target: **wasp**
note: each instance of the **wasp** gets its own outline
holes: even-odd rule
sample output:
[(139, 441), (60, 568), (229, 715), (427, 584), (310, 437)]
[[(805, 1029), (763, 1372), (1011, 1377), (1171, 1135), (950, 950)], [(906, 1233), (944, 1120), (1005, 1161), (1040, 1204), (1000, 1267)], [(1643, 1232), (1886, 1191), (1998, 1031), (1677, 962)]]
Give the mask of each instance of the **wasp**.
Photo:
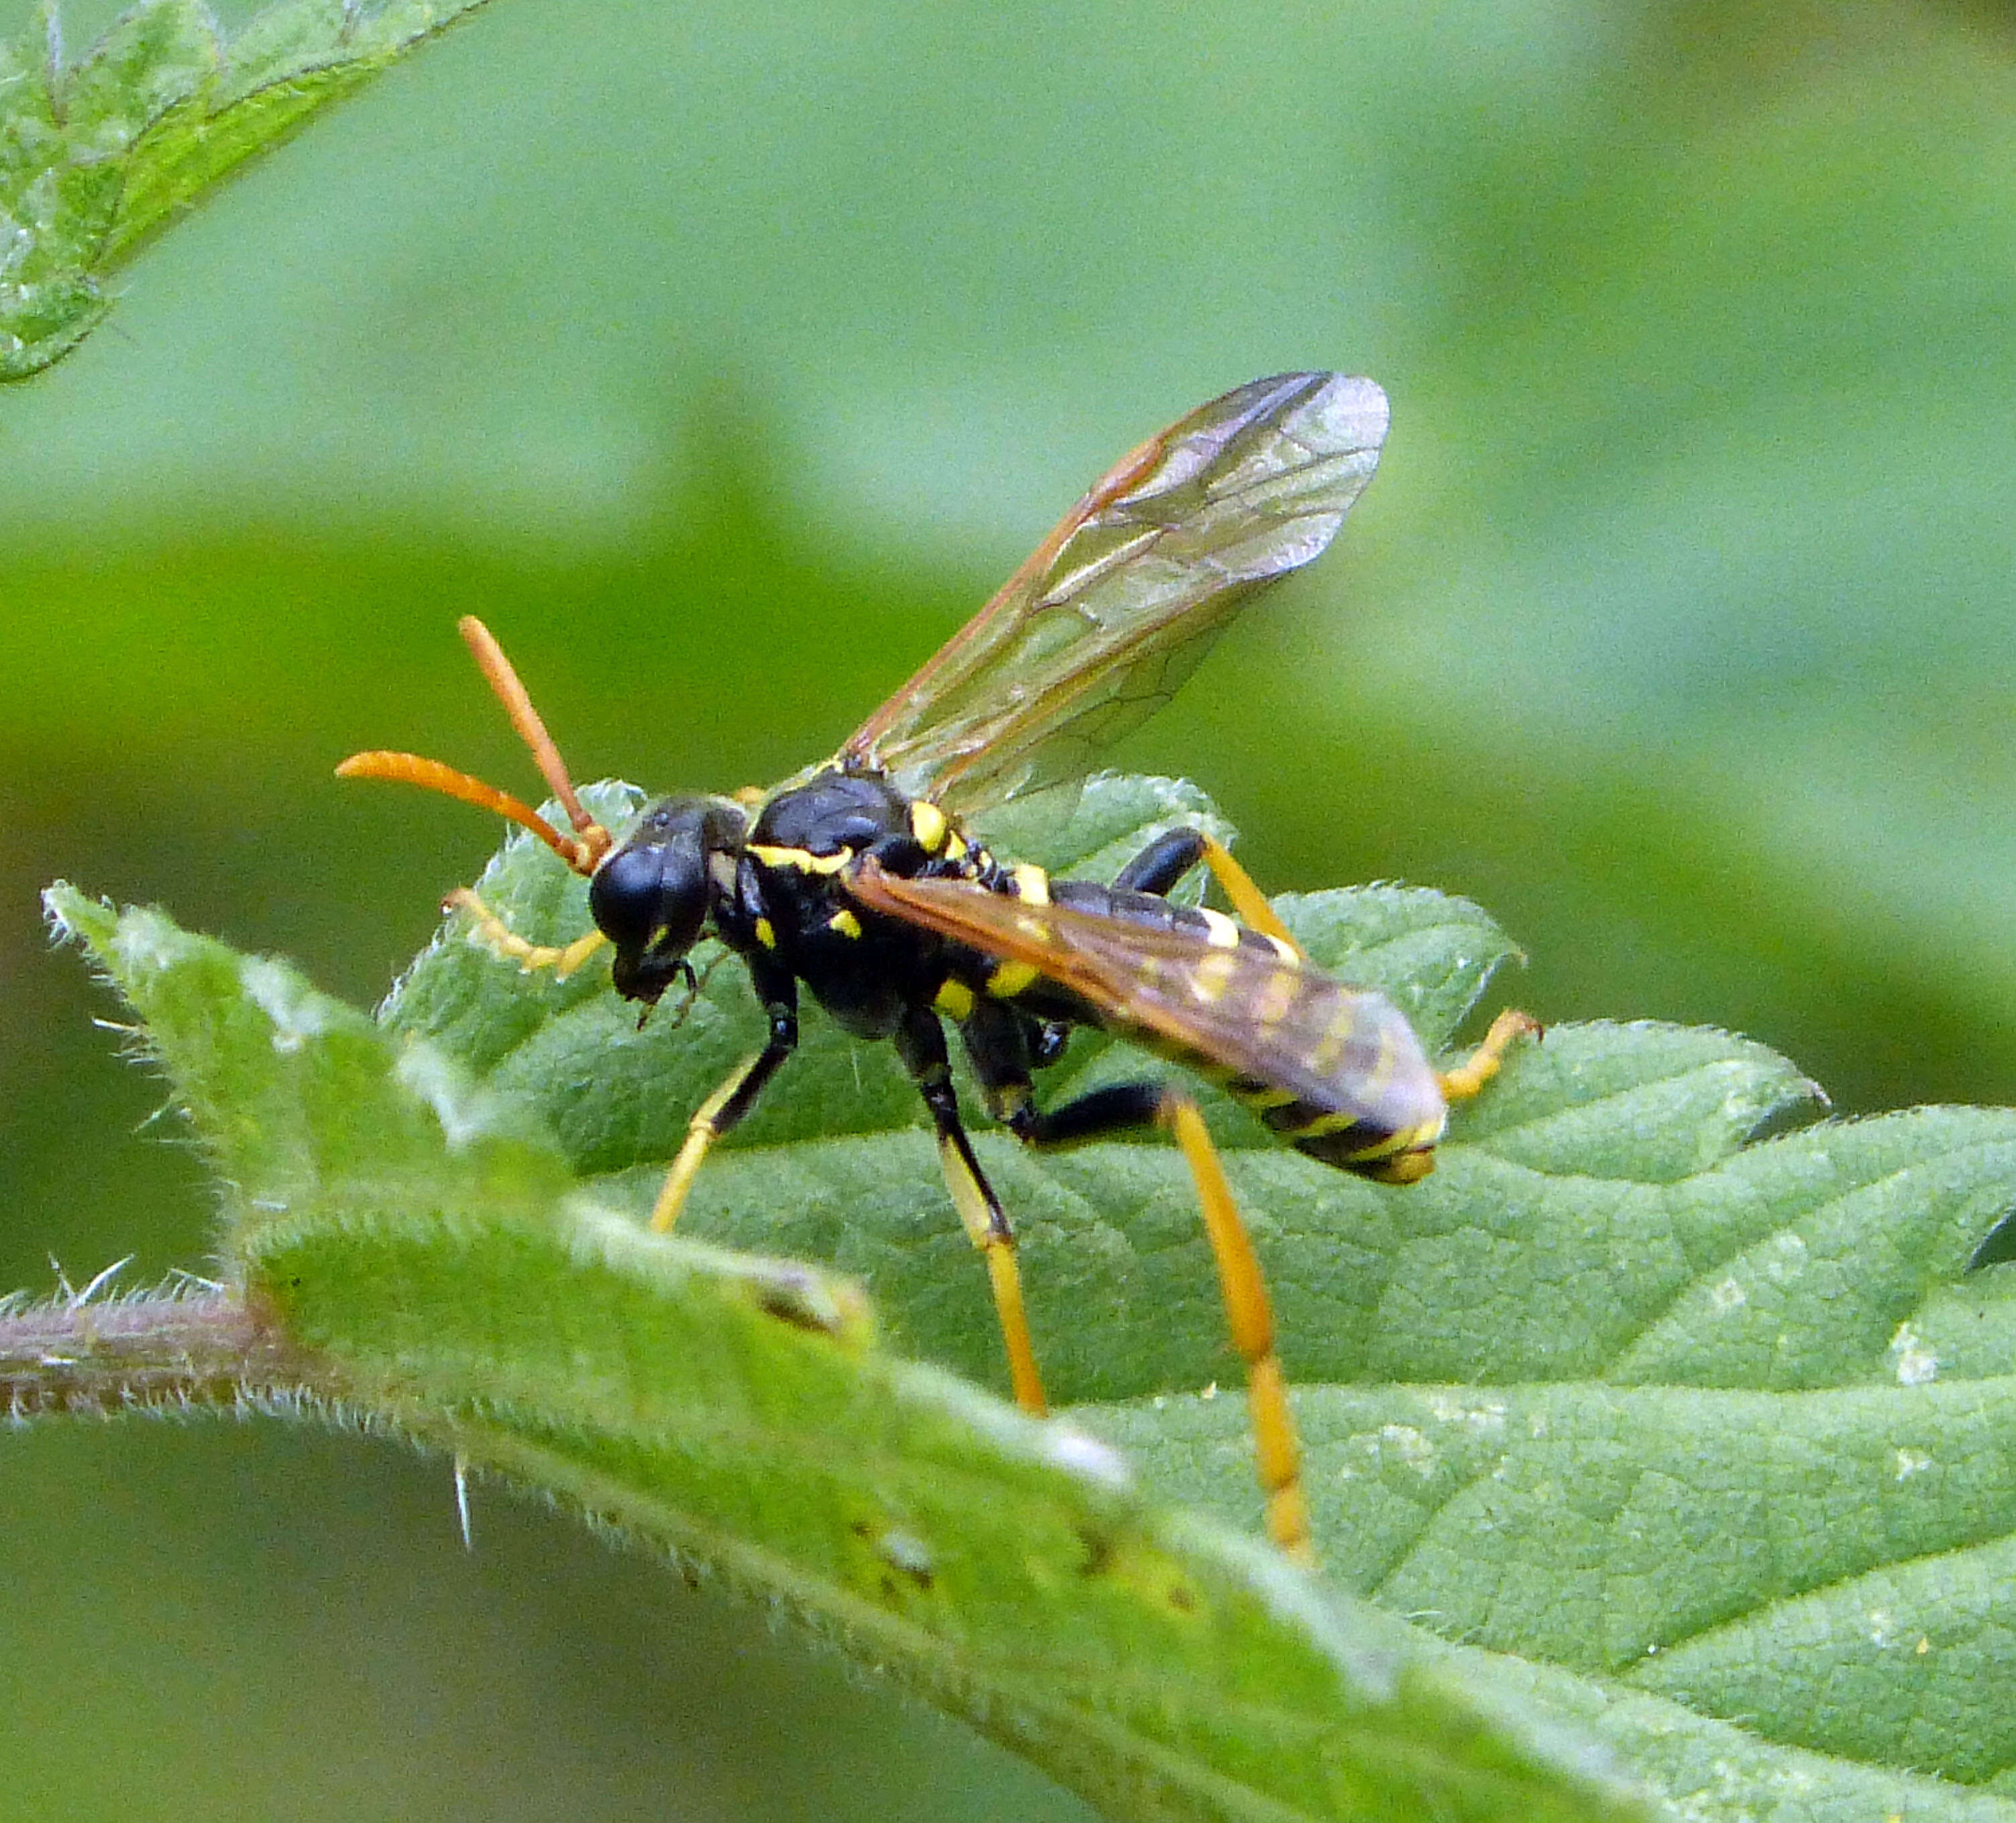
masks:
[[(593, 930), (563, 949), (525, 942), (466, 890), (455, 895), (492, 947), (526, 966), (572, 969), (606, 941), (617, 993), (650, 1009), (676, 981), (693, 985), (689, 952), (710, 930), (742, 960), (767, 1020), (767, 1038), (696, 1111), (650, 1218), (656, 1231), (670, 1230), (710, 1149), (743, 1119), (797, 1044), (801, 985), (851, 1035), (893, 1042), (928, 1111), (951, 1201), (986, 1265), (1016, 1400), (1033, 1414), (1046, 1403), (1025, 1312), (1013, 1226), (970, 1143), (949, 1069), (945, 1023), (956, 1027), (991, 1116), (1031, 1147), (1060, 1148), (1147, 1127), (1171, 1133), (1194, 1177), (1234, 1345), (1244, 1360), (1269, 1535), (1291, 1554), (1310, 1555), (1309, 1517), (1265, 1282), (1199, 1108), (1179, 1083), (1151, 1079), (1107, 1086), (1046, 1109), (1033, 1086), (1078, 1025), (1103, 1028), (1219, 1082), (1298, 1151), (1382, 1184), (1410, 1184), (1430, 1171), (1450, 1098), (1474, 1093), (1530, 1021), (1504, 1014), (1466, 1065), (1438, 1075), (1403, 1016), (1380, 994), (1338, 982), (1309, 964), (1255, 885), (1219, 843), (1186, 827), (1160, 837), (1108, 884), (1061, 878), (994, 855), (974, 833), (977, 820), (1013, 799), (1069, 784), (1177, 688), (1248, 598), (1323, 552), (1374, 471), (1389, 418), (1385, 396), (1372, 381), (1319, 371), (1258, 380), (1207, 404), (1132, 451), (1100, 479), (988, 603), (825, 762), (769, 790), (659, 801), (620, 842), (583, 809), (558, 751), (498, 643), (473, 616), (460, 629), (571, 825), (563, 832), (522, 801), (431, 759), (378, 750), (352, 755), (339, 773), (414, 783), (501, 814), (535, 834), (589, 881)], [(1172, 902), (1171, 891), (1201, 865), (1219, 882), (1237, 916)]]

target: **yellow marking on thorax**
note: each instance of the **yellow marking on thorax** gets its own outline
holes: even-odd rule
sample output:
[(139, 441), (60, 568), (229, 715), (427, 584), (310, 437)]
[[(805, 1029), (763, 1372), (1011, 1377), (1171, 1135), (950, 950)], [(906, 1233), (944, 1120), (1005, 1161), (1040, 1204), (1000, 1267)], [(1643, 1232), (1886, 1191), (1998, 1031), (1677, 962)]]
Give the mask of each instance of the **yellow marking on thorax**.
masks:
[(754, 922), (754, 933), (760, 945), (766, 949), (774, 949), (776, 946), (776, 938), (774, 927), (769, 918), (759, 916)]
[(852, 863), (855, 856), (852, 848), (844, 847), (832, 856), (819, 856), (802, 848), (750, 844), (745, 851), (762, 864), (779, 871), (791, 871), (817, 875), (835, 875)]
[(1024, 903), (1036, 906), (1047, 906), (1051, 902), (1049, 877), (1045, 869), (1031, 863), (1020, 863), (1013, 868), (1012, 874), (1017, 895)]
[(926, 800), (913, 800), (909, 805), (909, 820), (913, 837), (927, 854), (936, 856), (941, 851), (949, 832), (949, 825), (941, 809)]
[(1299, 964), (1302, 960), (1301, 955), (1294, 944), (1270, 933), (1258, 932), (1274, 949), (1282, 960), (1292, 964)]
[(858, 939), (862, 935), (862, 929), (859, 919), (851, 909), (843, 906), (834, 912), (828, 921), (828, 928), (850, 939)]
[(946, 858), (954, 862), (962, 861), (969, 852), (969, 845), (958, 831), (948, 826), (943, 843), (942, 852)]
[(974, 1009), (975, 998), (973, 989), (963, 982), (949, 977), (940, 985), (933, 1002), (934, 1010), (961, 1024), (970, 1017)]
[(1012, 999), (1028, 990), (1040, 978), (1040, 971), (1031, 964), (1021, 961), (1009, 961), (999, 964), (989, 975), (986, 984), (988, 993), (998, 998)]
[(1241, 940), (1240, 927), (1231, 918), (1212, 908), (1198, 908), (1198, 914), (1204, 921), (1208, 942), (1215, 948), (1228, 949), (1238, 947)]

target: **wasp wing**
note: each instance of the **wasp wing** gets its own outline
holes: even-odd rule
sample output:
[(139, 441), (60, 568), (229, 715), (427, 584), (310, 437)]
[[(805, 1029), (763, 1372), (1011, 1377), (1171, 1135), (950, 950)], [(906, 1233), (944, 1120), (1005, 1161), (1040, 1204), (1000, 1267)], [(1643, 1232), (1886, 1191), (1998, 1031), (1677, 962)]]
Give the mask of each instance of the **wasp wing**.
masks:
[(1098, 753), (1147, 717), (1186, 679), (1233, 614), (1258, 588), (1319, 556), (1373, 474), (1389, 420), (1385, 395), (1370, 380), (1312, 372), (1254, 381), (1202, 407), (1131, 452), (1100, 480), (987, 605), (855, 733), (841, 754), (842, 762), (881, 770), (903, 791), (969, 816), (1025, 792), (1082, 776)]
[(848, 877), (848, 895), (863, 906), (1003, 961), (1024, 963), (1091, 1005), (1107, 1028), (1245, 1083), (1287, 1092), (1312, 1109), (1369, 1112), (1395, 1130), (1439, 1117), (1443, 1100), (1432, 1069), (1406, 1018), (1378, 992), (1348, 986), (1261, 942), (1219, 946), (1204, 935), (1021, 900), (956, 880), (917, 880), (893, 876), (869, 861)]

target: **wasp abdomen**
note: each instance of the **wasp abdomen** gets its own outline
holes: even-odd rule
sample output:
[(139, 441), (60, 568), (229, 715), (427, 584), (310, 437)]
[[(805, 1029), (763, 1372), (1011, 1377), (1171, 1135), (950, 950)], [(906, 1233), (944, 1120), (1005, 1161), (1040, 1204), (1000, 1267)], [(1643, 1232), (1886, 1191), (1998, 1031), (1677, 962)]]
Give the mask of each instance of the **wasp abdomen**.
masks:
[(1131, 925), (1193, 936), (1211, 948), (1254, 948), (1283, 961), (1296, 960), (1292, 948), (1216, 910), (1178, 905), (1158, 895), (1078, 881), (1049, 881), (1049, 902)]
[[(1100, 1025), (1218, 1083), (1298, 1150), (1329, 1165), (1377, 1179), (1402, 1181), (1422, 1174), (1445, 1122), (1444, 1097), (1432, 1068), (1406, 1019), (1381, 993), (1342, 984), (1309, 965), (1289, 944), (1214, 910), (1175, 906), (1157, 894), (1044, 876), (1020, 868), (1010, 895), (1058, 913), (1055, 921), (1034, 910), (1024, 921), (1029, 952), (983, 964), (970, 987), (1041, 1018)], [(1034, 953), (1048, 948), (1056, 968), (1039, 967)]]

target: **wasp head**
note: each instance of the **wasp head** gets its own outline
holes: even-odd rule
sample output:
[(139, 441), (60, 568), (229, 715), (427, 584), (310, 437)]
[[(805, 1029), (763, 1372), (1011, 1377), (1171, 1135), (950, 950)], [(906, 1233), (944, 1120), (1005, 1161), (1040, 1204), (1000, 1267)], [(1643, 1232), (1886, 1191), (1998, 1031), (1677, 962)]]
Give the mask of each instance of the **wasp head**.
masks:
[(589, 902), (595, 923), (615, 949), (612, 982), (621, 996), (653, 1005), (674, 980), (688, 974), (685, 958), (705, 927), (713, 889), (711, 863), (715, 856), (736, 854), (746, 833), (746, 818), (736, 804), (718, 798), (687, 798), (664, 800), (651, 809), (628, 838), (601, 863), (591, 882)]

